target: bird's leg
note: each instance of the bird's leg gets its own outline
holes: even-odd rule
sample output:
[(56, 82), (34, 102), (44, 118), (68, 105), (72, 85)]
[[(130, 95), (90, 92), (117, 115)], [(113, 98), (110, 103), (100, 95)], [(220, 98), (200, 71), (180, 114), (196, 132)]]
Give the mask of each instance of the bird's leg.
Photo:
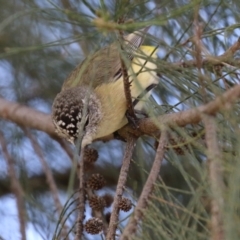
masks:
[(128, 121), (134, 129), (140, 128), (139, 127), (139, 120), (136, 115), (135, 112), (133, 113), (128, 110), (127, 110), (125, 114), (125, 115), (128, 120)]

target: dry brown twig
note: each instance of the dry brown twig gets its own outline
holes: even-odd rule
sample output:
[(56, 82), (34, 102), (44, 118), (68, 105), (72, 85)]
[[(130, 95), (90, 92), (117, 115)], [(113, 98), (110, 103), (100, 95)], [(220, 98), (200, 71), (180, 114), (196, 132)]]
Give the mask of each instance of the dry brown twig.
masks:
[[(48, 165), (41, 148), (38, 142), (28, 129), (23, 128), (23, 130), (25, 133), (25, 135), (29, 138), (33, 148), (40, 161), (46, 176), (47, 182), (49, 186), (56, 208), (58, 212), (58, 213), (60, 217), (63, 209), (63, 208), (58, 195), (58, 189), (56, 184), (51, 170), (48, 166)], [(68, 230), (66, 225), (64, 223), (63, 227), (63, 231), (61, 235), (67, 239), (69, 239), (67, 236), (67, 234)], [(64, 222), (64, 220), (62, 217), (61, 222)]]
[[(114, 199), (113, 204), (113, 208), (110, 219), (108, 234), (106, 239), (109, 240), (115, 239), (116, 230), (117, 228), (117, 224), (119, 213), (119, 203), (122, 197), (127, 178), (127, 174), (129, 170), (130, 163), (133, 152), (134, 147), (135, 145), (136, 139), (133, 135), (129, 134), (128, 134), (126, 147), (122, 165), (121, 169)], [(133, 122), (129, 123), (134, 125), (134, 121), (136, 121), (136, 118), (132, 102), (132, 98), (131, 95), (129, 78), (126, 66), (123, 58), (121, 55), (121, 66), (123, 78), (124, 89), (127, 105), (127, 112), (128, 116)], [(124, 41), (123, 40), (123, 32), (119, 29), (120, 42)], [(124, 46), (120, 46), (122, 47), (120, 48), (124, 50)]]
[(205, 48), (201, 40), (203, 29), (203, 28), (199, 22), (198, 20), (199, 12), (199, 6), (200, 5), (196, 4), (194, 16), (194, 25), (195, 35), (193, 39), (194, 44), (195, 48), (195, 55), (198, 72), (198, 76), (200, 85), (200, 90), (204, 104), (205, 103), (207, 102), (206, 81), (201, 71), (202, 69), (202, 52)]
[(223, 219), (222, 211), (223, 209), (223, 195), (222, 193), (224, 189), (224, 184), (221, 169), (221, 155), (220, 150), (218, 145), (217, 130), (217, 124), (215, 123), (215, 119), (211, 116), (203, 115), (203, 124), (204, 122), (206, 132), (205, 136), (207, 147), (207, 153), (208, 163), (207, 161), (208, 169), (208, 177), (211, 189), (212, 194), (211, 199), (211, 240), (224, 240)]
[(117, 186), (113, 204), (113, 209), (111, 214), (109, 226), (109, 229), (106, 240), (111, 240), (115, 239), (115, 237), (118, 221), (119, 210), (118, 206), (119, 202), (120, 201), (123, 194), (125, 183), (126, 185), (127, 176), (131, 159), (132, 157), (133, 151), (135, 144), (136, 140), (135, 138), (131, 136), (127, 141), (124, 155), (123, 160), (122, 167), (120, 172)]
[(120, 239), (122, 240), (134, 238), (134, 236), (137, 230), (137, 226), (139, 222), (142, 218), (143, 217), (143, 213), (147, 206), (147, 202), (153, 189), (155, 183), (159, 175), (160, 170), (164, 155), (165, 147), (167, 143), (168, 136), (167, 135), (167, 131), (168, 130), (164, 129), (161, 134), (158, 146), (155, 157), (155, 159), (150, 172), (147, 180), (144, 186), (141, 194), (138, 200), (138, 202), (133, 214), (132, 218), (129, 221), (129, 222), (125, 228), (123, 233)]
[[(239, 59), (235, 60), (234, 61), (233, 56), (240, 48), (240, 38), (238, 38), (238, 40), (228, 49), (227, 49), (225, 53), (219, 56), (205, 55), (205, 57), (201, 59), (201, 68), (210, 67), (214, 68), (217, 67), (223, 67), (226, 65), (238, 67), (240, 67), (240, 63)], [(181, 68), (194, 68), (198, 66), (198, 62), (195, 60), (187, 60), (189, 61), (177, 62), (168, 64), (168, 67), (181, 71)], [(202, 42), (200, 47), (202, 48)], [(193, 40), (194, 42), (195, 38), (193, 38)]]
[(85, 180), (84, 167), (85, 163), (84, 159), (85, 155), (85, 151), (86, 147), (82, 148), (82, 142), (84, 134), (84, 127), (86, 123), (87, 109), (87, 104), (85, 104), (83, 108), (83, 113), (81, 121), (79, 125), (78, 126), (79, 132), (77, 140), (75, 143), (75, 147), (73, 163), (72, 170), (73, 170), (71, 175), (72, 179), (69, 180), (73, 182), (73, 178), (75, 177), (75, 168), (77, 168), (77, 174), (79, 182), (78, 199), (78, 213), (76, 225), (76, 234), (74, 239), (77, 240), (82, 238), (84, 227), (83, 223), (85, 216)]
[(83, 228), (83, 222), (85, 215), (85, 191), (84, 186), (85, 188), (84, 169), (84, 163), (83, 156), (84, 158), (83, 150), (82, 148), (82, 153), (81, 153), (79, 162), (78, 166), (78, 170), (77, 172), (79, 180), (78, 199), (78, 210), (77, 225), (76, 223), (77, 229), (76, 234), (74, 239), (77, 240), (82, 238)]
[[(79, 182), (78, 197), (78, 213), (76, 225), (76, 234), (74, 239), (77, 240), (82, 238), (84, 228), (83, 223), (85, 216), (85, 184), (84, 163), (84, 149), (81, 149), (81, 143), (83, 136), (83, 129), (85, 122), (84, 122), (86, 111), (85, 105), (84, 107), (83, 114), (83, 118), (80, 124), (79, 129), (80, 134), (79, 135), (76, 143), (74, 155), (72, 170), (73, 168), (77, 167), (77, 174)], [(75, 174), (73, 170), (72, 175), (73, 178)], [(79, 154), (80, 152), (80, 156), (79, 158)]]
[(19, 221), (20, 227), (21, 238), (22, 240), (26, 240), (26, 233), (25, 229), (26, 225), (25, 222), (26, 216), (24, 198), (24, 192), (20, 184), (17, 176), (14, 169), (15, 165), (14, 161), (12, 157), (9, 153), (7, 148), (7, 144), (6, 143), (2, 132), (0, 130), (0, 142), (3, 154), (6, 160), (7, 164), (7, 168), (9, 176), (11, 181), (11, 185), (12, 191), (16, 198), (18, 214)]
[(58, 196), (58, 192), (57, 187), (55, 182), (51, 171), (47, 164), (46, 160), (45, 159), (41, 148), (38, 142), (37, 141), (30, 132), (29, 130), (25, 129), (23, 129), (23, 130), (28, 138), (29, 138), (33, 148), (36, 153), (37, 157), (38, 156), (44, 171), (45, 172), (47, 181), (49, 185), (50, 190), (51, 190), (54, 201), (57, 209), (59, 213), (60, 214), (62, 210), (62, 206), (60, 200)]
[[(223, 204), (223, 199), (222, 192), (224, 184), (221, 172), (220, 162), (221, 156), (218, 145), (217, 138), (217, 130), (215, 121), (214, 117), (204, 114), (203, 113), (202, 118), (205, 128), (205, 136), (207, 148), (208, 166), (208, 177), (210, 184), (213, 196), (211, 202), (211, 240), (224, 240), (223, 221), (223, 217), (221, 212)], [(201, 57), (202, 53), (201, 42), (202, 29), (198, 21), (199, 11), (199, 7), (197, 7), (195, 13), (195, 17), (194, 21), (195, 25), (195, 37), (196, 55), (196, 59), (199, 76), (199, 80), (201, 88), (201, 93), (204, 103), (207, 103), (208, 96), (206, 90), (206, 81), (204, 77), (201, 72), (202, 65), (202, 61)], [(238, 50), (240, 46), (240, 42), (239, 41), (226, 51), (224, 55), (229, 58)]]
[[(132, 100), (131, 92), (130, 88), (131, 84), (129, 80), (128, 71), (125, 64), (124, 59), (123, 53), (120, 54), (121, 60), (121, 68), (123, 79), (124, 91), (127, 104), (127, 115), (132, 121), (136, 121), (136, 116), (135, 114), (133, 105)], [(124, 50), (124, 45), (121, 43), (124, 43), (124, 35), (122, 30), (119, 30), (119, 39), (121, 50), (125, 51)], [(119, 24), (124, 23), (124, 19), (119, 19)]]

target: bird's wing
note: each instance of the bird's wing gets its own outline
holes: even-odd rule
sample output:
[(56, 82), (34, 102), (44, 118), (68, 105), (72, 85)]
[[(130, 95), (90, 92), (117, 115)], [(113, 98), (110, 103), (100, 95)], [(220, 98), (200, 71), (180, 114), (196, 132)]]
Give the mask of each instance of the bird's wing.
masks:
[(66, 80), (62, 87), (63, 91), (65, 89), (83, 85), (89, 85), (95, 88), (104, 83), (112, 82), (118, 80), (121, 76), (122, 73), (121, 68), (121, 62), (120, 53), (123, 52), (124, 56), (124, 60), (131, 62), (137, 50), (142, 43), (144, 39), (145, 34), (149, 27), (134, 32), (124, 37), (123, 51), (122, 51), (119, 43), (115, 42), (110, 45), (103, 48), (88, 57), (80, 64), (73, 71)]

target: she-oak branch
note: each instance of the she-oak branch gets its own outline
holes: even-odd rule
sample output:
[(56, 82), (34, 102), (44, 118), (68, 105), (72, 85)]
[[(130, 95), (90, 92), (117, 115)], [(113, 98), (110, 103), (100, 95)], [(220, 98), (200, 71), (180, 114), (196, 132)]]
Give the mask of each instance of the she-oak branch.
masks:
[[(139, 129), (134, 129), (130, 123), (118, 131), (123, 138), (127, 138), (129, 131), (133, 133), (138, 137), (144, 134), (149, 135), (153, 135), (160, 130), (163, 125), (184, 127), (188, 124), (195, 124), (199, 122), (203, 113), (213, 115), (222, 110), (229, 108), (240, 96), (240, 85), (236, 85), (223, 94), (207, 104), (185, 111), (157, 116), (153, 119), (149, 118), (141, 119), (139, 122)], [(0, 118), (13, 122), (22, 127), (27, 127), (42, 131), (48, 134), (59, 142), (63, 146), (71, 159), (72, 154), (70, 149), (66, 147), (66, 144), (58, 136), (55, 132), (53, 124), (50, 115), (33, 109), (29, 107), (0, 98)], [(240, 37), (225, 53), (219, 56), (209, 57), (203, 60), (202, 66), (210, 65), (211, 66), (222, 66), (226, 63), (238, 66), (238, 61), (232, 61), (234, 53), (240, 49)], [(196, 66), (196, 61), (191, 61), (189, 62), (172, 64), (172, 67), (192, 67)], [(113, 136), (107, 139), (110, 140)]]
[[(240, 85), (238, 84), (228, 90), (220, 96), (219, 96), (214, 100), (204, 105), (195, 108), (180, 112), (161, 115), (154, 118), (146, 118), (139, 120), (139, 129), (133, 129), (130, 124), (125, 126), (119, 130), (119, 134), (124, 137), (128, 134), (129, 131), (133, 133), (138, 137), (145, 134), (148, 135), (154, 135), (157, 131), (161, 130), (161, 126), (165, 125), (172, 126), (170, 127), (176, 126), (183, 127), (189, 124), (195, 124), (201, 121), (201, 115), (204, 114), (214, 115), (218, 112), (229, 109), (240, 97)], [(0, 98), (0, 118), (9, 121), (13, 122), (22, 127), (26, 127), (31, 128), (42, 131), (48, 134), (52, 137), (59, 140), (57, 135), (54, 130), (54, 127), (52, 123), (50, 114), (48, 114), (38, 111), (26, 106)]]

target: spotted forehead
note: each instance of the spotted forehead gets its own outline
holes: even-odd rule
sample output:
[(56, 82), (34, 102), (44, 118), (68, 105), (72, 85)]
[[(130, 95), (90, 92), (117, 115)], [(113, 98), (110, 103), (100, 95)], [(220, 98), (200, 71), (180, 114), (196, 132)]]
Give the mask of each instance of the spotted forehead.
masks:
[(87, 112), (86, 121), (84, 128), (86, 128), (89, 124), (88, 119), (88, 115), (95, 113), (95, 111), (91, 111), (92, 107), (88, 107), (94, 105), (96, 101), (96, 95), (90, 95), (89, 99), (86, 103), (85, 99), (86, 91), (89, 92), (89, 89), (83, 87), (79, 88), (73, 88), (65, 90), (59, 93), (56, 97), (53, 104), (52, 111), (52, 117), (57, 133), (71, 142), (73, 142), (78, 137), (79, 133), (79, 125), (82, 119), (82, 111), (87, 103)]
[(78, 123), (82, 121), (81, 120), (82, 115), (80, 109), (77, 107), (72, 107), (69, 109), (67, 109), (58, 114), (55, 114), (54, 122), (57, 127), (58, 125), (59, 131), (62, 131), (70, 137), (76, 138), (78, 135)]

